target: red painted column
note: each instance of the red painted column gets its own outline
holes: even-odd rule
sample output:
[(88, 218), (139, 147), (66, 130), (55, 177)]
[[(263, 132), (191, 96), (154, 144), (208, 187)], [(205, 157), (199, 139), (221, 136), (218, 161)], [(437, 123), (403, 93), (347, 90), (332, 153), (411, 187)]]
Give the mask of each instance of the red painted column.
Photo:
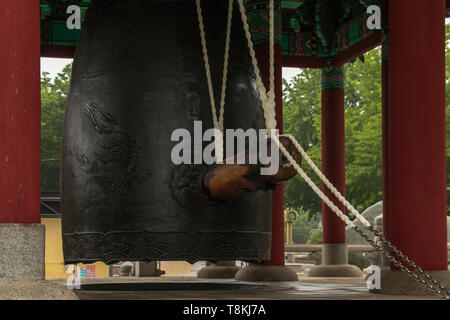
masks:
[(389, 179), (388, 215), (391, 241), (407, 254), (415, 262), (426, 270), (447, 270), (446, 197), (446, 147), (445, 143), (446, 129), (445, 100), (445, 34), (444, 30), (445, 8), (445, 0), (422, 1), (397, 0), (389, 2), (390, 69), (389, 80), (389, 161), (388, 165)]
[[(322, 82), (322, 170), (325, 175), (336, 188), (345, 196), (345, 129), (344, 106), (344, 83), (343, 66), (338, 67), (332, 67), (323, 69)], [(322, 203), (323, 243), (330, 244), (345, 243), (345, 225), (325, 203)], [(332, 194), (325, 185), (322, 185), (322, 189), (327, 196), (345, 213), (345, 208)]]
[(0, 7), (0, 223), (40, 223), (40, 58), (40, 34), (39, 1), (0, 0)]
[(388, 182), (389, 172), (388, 161), (389, 157), (388, 153), (389, 149), (388, 145), (389, 141), (389, 119), (388, 115), (389, 105), (389, 49), (388, 6), (388, 1), (384, 0), (382, 3), (382, 78), (382, 162), (382, 169), (383, 175), (382, 179), (383, 199), (383, 233), (386, 238), (390, 240), (390, 234), (389, 219), (388, 215), (390, 211), (388, 207), (389, 203), (389, 186)]
[[(284, 256), (284, 189), (282, 184), (273, 191), (272, 208), (272, 228), (271, 251), (271, 257), (269, 261), (265, 261), (263, 265), (251, 265), (240, 270), (236, 275), (235, 279), (242, 281), (299, 281), (295, 271), (285, 265)], [(253, 39), (255, 52), (262, 78), (266, 89), (269, 89), (270, 67), (270, 57), (268, 35), (268, 30), (266, 22), (268, 15), (269, 0), (250, 0), (246, 3), (247, 9), (247, 14), (249, 18), (250, 31)], [(283, 127), (282, 100), (282, 61), (281, 38), (281, 0), (275, 0), (275, 41), (274, 68), (276, 115), (277, 127), (281, 134)]]
[[(271, 259), (263, 264), (270, 265), (284, 266), (284, 241), (285, 237), (284, 230), (284, 185), (280, 185), (273, 191), (272, 206), (272, 232), (271, 255)], [(276, 114), (277, 128), (281, 134), (283, 131), (282, 86), (282, 53), (280, 41), (275, 37), (274, 71)], [(269, 51), (270, 47), (268, 43), (256, 42), (254, 46), (256, 56), (261, 74), (266, 89), (269, 90), (270, 84), (270, 55)], [(281, 0), (275, 0), (276, 7), (275, 10), (275, 23), (277, 28), (277, 23), (281, 22), (279, 18), (280, 14), (279, 7)], [(264, 1), (254, 1), (247, 3), (247, 6), (256, 3), (260, 4)], [(268, 8), (268, 0), (267, 2), (267, 10), (265, 14), (269, 15)], [(260, 12), (258, 14), (264, 14)]]
[[(272, 212), (272, 236), (271, 257), (270, 261), (265, 262), (266, 265), (274, 265), (283, 266), (284, 264), (284, 185), (280, 185), (273, 191)], [(281, 135), (283, 129), (282, 96), (282, 63), (281, 46), (277, 45), (275, 47), (275, 89), (276, 111), (277, 128), (278, 128)], [(255, 46), (255, 51), (262, 77), (266, 88), (269, 89), (269, 46), (264, 44)]]

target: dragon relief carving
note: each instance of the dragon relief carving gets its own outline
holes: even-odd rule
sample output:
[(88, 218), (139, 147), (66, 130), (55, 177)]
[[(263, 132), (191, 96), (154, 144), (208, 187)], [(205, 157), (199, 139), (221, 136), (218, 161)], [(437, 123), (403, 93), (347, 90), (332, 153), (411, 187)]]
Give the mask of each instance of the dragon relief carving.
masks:
[(102, 107), (94, 103), (90, 103), (83, 107), (83, 112), (88, 118), (92, 126), (100, 135), (97, 150), (91, 158), (85, 154), (80, 152), (78, 147), (72, 143), (71, 155), (75, 157), (79, 168), (89, 174), (93, 174), (98, 181), (102, 185), (112, 193), (122, 198), (130, 196), (132, 185), (145, 182), (151, 175), (150, 171), (142, 166), (143, 160), (143, 152), (142, 148), (137, 141), (130, 137), (130, 135), (120, 130), (115, 117)]

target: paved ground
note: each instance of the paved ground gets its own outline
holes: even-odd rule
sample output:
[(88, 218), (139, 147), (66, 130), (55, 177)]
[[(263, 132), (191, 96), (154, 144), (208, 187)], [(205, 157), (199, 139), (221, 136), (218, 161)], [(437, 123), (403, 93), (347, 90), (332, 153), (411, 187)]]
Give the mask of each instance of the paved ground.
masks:
[[(79, 290), (75, 292), (81, 300), (100, 299), (123, 299), (127, 300), (146, 299), (244, 299), (341, 299), (364, 300), (376, 300), (425, 299), (439, 299), (433, 296), (394, 296), (369, 293), (364, 279), (360, 278), (311, 278), (299, 276), (299, 282), (255, 283), (241, 282), (233, 280), (202, 280), (192, 277), (171, 277), (149, 278), (118, 277), (101, 279), (83, 279), (82, 284), (108, 284), (120, 282), (124, 282), (135, 289), (140, 286), (149, 284), (154, 286), (154, 291), (105, 291)], [(222, 290), (191, 290), (198, 285), (208, 287), (211, 283), (217, 284)], [(245, 285), (245, 288), (229, 290), (224, 288), (236, 284)], [(172, 286), (172, 291), (160, 290), (167, 286)], [(179, 286), (179, 290), (173, 290), (174, 286)]]

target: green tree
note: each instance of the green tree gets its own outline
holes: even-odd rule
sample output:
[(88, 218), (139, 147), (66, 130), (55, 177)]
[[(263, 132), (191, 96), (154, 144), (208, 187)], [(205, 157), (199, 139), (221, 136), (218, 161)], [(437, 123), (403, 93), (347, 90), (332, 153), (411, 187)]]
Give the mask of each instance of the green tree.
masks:
[(296, 220), (293, 225), (293, 243), (297, 243), (299, 244), (307, 242), (311, 234), (312, 230), (317, 228), (319, 222), (317, 218), (308, 214), (308, 212), (298, 211), (299, 213)]
[[(345, 65), (345, 103), (346, 175), (346, 194), (348, 199), (358, 210), (362, 210), (382, 199), (382, 168), (381, 70), (381, 53), (379, 47), (365, 54), (365, 62), (359, 60)], [(284, 124), (285, 132), (293, 134), (319, 167), (321, 158), (321, 130), (320, 100), (321, 88), (320, 84), (321, 70), (304, 69), (288, 83), (284, 81)], [(312, 216), (321, 211), (321, 201), (298, 175), (285, 184), (285, 200), (287, 205), (305, 210)], [(450, 25), (446, 25), (446, 104), (447, 142), (446, 146), (447, 168), (450, 168)], [(319, 187), (320, 182), (305, 163), (301, 166)], [(450, 190), (450, 170), (447, 169), (447, 204), (449, 208)]]
[[(382, 199), (382, 184), (381, 125), (381, 58), (380, 50), (376, 49), (366, 54), (365, 62), (358, 61), (345, 65), (346, 78), (345, 85), (345, 113), (346, 165), (347, 197), (351, 202), (356, 204), (359, 209), (363, 209)], [(321, 157), (321, 70), (304, 69), (290, 83), (284, 82), (284, 121), (285, 131), (294, 135), (305, 149), (316, 164), (320, 167)], [(286, 183), (286, 201), (289, 205), (304, 209), (314, 214), (321, 211), (321, 201), (300, 176), (293, 179)], [(316, 184), (321, 185), (319, 180), (308, 166), (304, 163), (303, 167)]]
[(44, 192), (59, 192), (60, 186), (60, 165), (61, 149), (64, 115), (64, 107), (68, 92), (70, 80), (71, 68), (71, 64), (69, 64), (52, 80), (49, 76), (49, 74), (44, 72), (41, 78), (41, 190)]
[(323, 230), (321, 229), (318, 230), (313, 232), (310, 236), (307, 242), (309, 244), (322, 244), (323, 240)]
[(379, 48), (366, 53), (364, 62), (358, 61), (346, 65), (345, 91), (346, 97), (345, 105), (346, 173), (346, 195), (350, 202), (354, 204), (357, 209), (362, 210), (382, 199), (382, 137), (381, 106), (381, 53)]
[[(297, 75), (288, 83), (284, 81), (283, 97), (284, 127), (284, 131), (295, 136), (308, 154), (316, 164), (320, 166), (320, 134), (321, 120), (320, 116), (321, 110), (321, 70), (306, 69)], [(316, 195), (301, 177), (297, 176), (285, 184), (285, 198), (288, 206), (294, 207), (313, 215), (320, 210), (321, 204)], [(317, 185), (320, 182), (307, 165), (301, 165), (304, 169)]]

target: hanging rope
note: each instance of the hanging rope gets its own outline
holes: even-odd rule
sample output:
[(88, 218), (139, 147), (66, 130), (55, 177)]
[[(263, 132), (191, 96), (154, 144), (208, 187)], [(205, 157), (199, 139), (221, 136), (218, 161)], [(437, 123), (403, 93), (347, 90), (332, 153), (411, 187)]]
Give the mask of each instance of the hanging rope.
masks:
[[(290, 134), (275, 136), (270, 129), (276, 129), (275, 90), (275, 85), (274, 66), (275, 62), (274, 55), (274, 0), (269, 0), (269, 7), (270, 15), (269, 22), (270, 26), (269, 47), (269, 91), (267, 91), (262, 81), (260, 72), (249, 28), (248, 21), (243, 0), (237, 0), (239, 5), (241, 16), (256, 79), (257, 88), (262, 105), (266, 122), (266, 126), (269, 130), (269, 134), (268, 138), (272, 138), (291, 165), (293, 165), (298, 173), (326, 205), (347, 225), (357, 232), (379, 252), (386, 256), (388, 260), (433, 292), (446, 299), (450, 299), (450, 294), (448, 290), (436, 280), (432, 278), (430, 274), (424, 271), (398, 249), (390, 242), (384, 238), (382, 234), (375, 230), (372, 226), (346, 199), (325, 176), (306, 153), (296, 139)], [(381, 242), (389, 248), (389, 251), (380, 246), (376, 243), (353, 223), (343, 211), (337, 207), (311, 179), (305, 172), (281, 143), (278, 138), (282, 136), (289, 138), (293, 144), (320, 179), (337, 199), (365, 226), (379, 238)], [(201, 15), (200, 0), (196, 0), (197, 4), (197, 10), (199, 17), (199, 22), (206, 70), (215, 126), (219, 124), (216, 119), (216, 115), (209, 64), (207, 53), (203, 22)], [(226, 74), (225, 66), (228, 62), (227, 47), (226, 50), (224, 68), (224, 79)], [(226, 79), (223, 81), (221, 102), (224, 101), (225, 90), (224, 85)], [(415, 271), (412, 271), (399, 261), (398, 257), (408, 264)], [(389, 252), (393, 251), (396, 255), (395, 257)], [(230, 0), (230, 7), (232, 7), (233, 0)], [(231, 36), (227, 32), (227, 37)], [(222, 108), (220, 113), (223, 114)]]
[[(349, 226), (359, 234), (375, 248), (379, 252), (386, 256), (388, 260), (398, 267), (427, 288), (443, 298), (449, 300), (450, 294), (447, 288), (441, 284), (403, 253), (394, 245), (383, 236), (380, 232), (376, 231), (370, 223), (353, 207), (331, 183), (308, 156), (298, 142), (292, 135), (286, 134), (287, 135), (272, 136), (272, 138), (287, 159), (305, 181), (329, 208), (348, 226)], [(281, 136), (288, 137), (293, 143), (296, 148), (321, 180), (341, 203), (355, 215), (357, 219), (379, 238), (380, 241), (390, 249), (388, 251), (377, 244), (365, 234), (326, 196), (315, 184), (280, 142), (278, 138)], [(389, 253), (392, 251), (412, 268), (414, 272), (410, 270), (401, 263), (398, 258)]]
[[(253, 69), (255, 74), (257, 87), (263, 110), (267, 128), (270, 136), (272, 134), (272, 130), (276, 129), (277, 124), (275, 116), (275, 97), (274, 90), (275, 85), (274, 72), (274, 46), (272, 45), (269, 51), (269, 58), (270, 70), (269, 81), (270, 85), (269, 92), (267, 92), (261, 77), (251, 35), (249, 28), (248, 21), (243, 0), (237, 0), (238, 2), (244, 29), (250, 53)], [(270, 0), (270, 26), (271, 42), (274, 43), (274, 0)]]
[[(372, 226), (342, 195), (326, 177), (309, 157), (298, 142), (292, 135), (287, 134), (278, 136), (272, 135), (272, 138), (283, 154), (294, 167), (298, 173), (328, 207), (347, 225), (356, 231), (379, 251), (398, 267), (419, 282), (435, 293), (446, 299), (450, 299), (450, 294), (448, 290), (436, 280), (432, 278), (430, 274), (424, 271), (379, 233)], [(412, 272), (407, 268), (396, 258), (383, 248), (379, 246), (366, 235), (319, 189), (285, 148), (279, 141), (280, 136), (288, 137), (302, 156), (331, 192), (357, 219), (380, 239), (385, 245), (410, 266), (416, 271)], [(270, 87), (266, 97), (260, 94), (266, 120), (267, 129), (273, 129), (272, 124), (276, 124), (275, 118), (274, 81), (274, 0), (270, 0), (269, 8), (270, 12)], [(243, 0), (238, 0), (246, 34), (253, 65), (256, 70), (255, 73), (259, 75), (259, 70), (254, 53), (253, 46), (246, 16)]]
[(229, 51), (231, 34), (231, 30), (233, 10), (233, 0), (229, 0), (228, 15), (225, 42), (224, 64), (223, 69), (222, 83), (221, 96), (219, 108), (219, 118), (217, 116), (214, 93), (211, 74), (208, 54), (205, 31), (201, 6), (201, 0), (196, 0), (197, 13), (199, 25), (201, 40), (206, 76), (212, 113), (214, 129), (216, 129), (214, 138), (216, 157), (216, 163), (223, 163), (223, 149), (224, 111), (226, 91), (228, 72)]
[[(384, 238), (382, 234), (375, 230), (372, 226), (342, 195), (326, 177), (309, 157), (298, 142), (292, 135), (287, 134), (278, 136), (272, 135), (272, 138), (283, 154), (294, 167), (298, 173), (320, 198), (347, 226), (349, 226), (357, 232), (381, 253), (387, 257), (389, 261), (393, 263), (403, 271), (435, 293), (446, 299), (450, 299), (450, 294), (448, 290), (436, 280), (432, 278), (430, 274), (424, 271), (398, 249), (394, 245)], [(274, 63), (274, 0), (270, 0), (269, 4), (270, 18), (270, 47), (269, 51), (270, 57), (270, 79), (269, 92), (266, 93), (265, 88), (262, 83), (250, 33), (243, 0), (237, 0), (239, 4), (240, 10), (254, 70), (256, 75), (258, 90), (262, 104), (266, 121), (266, 127), (271, 130), (276, 128), (275, 112)], [(383, 243), (399, 257), (413, 268), (414, 272), (405, 267), (398, 259), (390, 254), (391, 253), (378, 245), (365, 234), (319, 189), (286, 149), (279, 141), (280, 136), (288, 137), (303, 157), (320, 179), (337, 199), (365, 226), (379, 238), (382, 243)]]

